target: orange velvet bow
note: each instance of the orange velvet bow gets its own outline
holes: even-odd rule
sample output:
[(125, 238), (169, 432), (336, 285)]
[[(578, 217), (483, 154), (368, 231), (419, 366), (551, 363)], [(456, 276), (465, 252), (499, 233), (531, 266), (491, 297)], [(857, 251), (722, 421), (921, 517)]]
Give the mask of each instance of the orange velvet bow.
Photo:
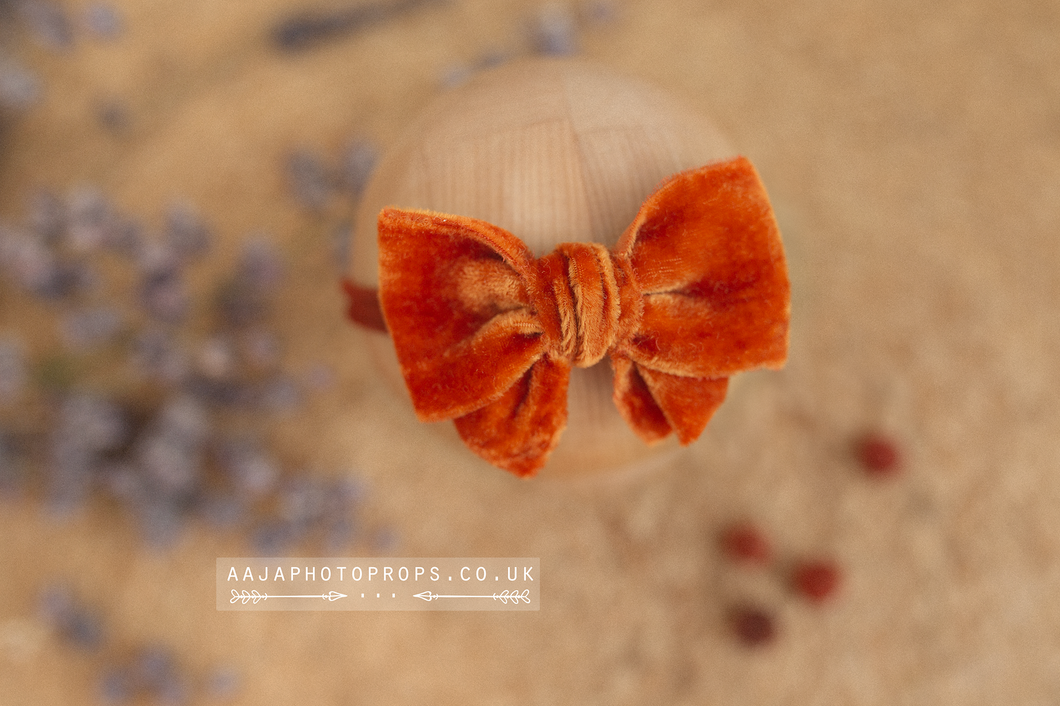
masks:
[[(614, 402), (633, 430), (649, 444), (675, 432), (682, 445), (694, 442), (724, 399), (729, 375), (759, 367), (780, 368), (786, 360), (789, 313), (789, 284), (781, 240), (764, 187), (750, 162), (742, 157), (681, 173), (667, 180), (644, 204), (613, 250), (595, 243), (564, 243), (540, 260), (513, 234), (477, 219), (412, 210), (384, 209), (378, 219), (380, 262), (379, 299), (417, 415), (424, 421), (453, 420), (464, 442), (484, 459), (519, 476), (532, 476), (545, 462), (567, 423), (566, 395), (571, 366), (587, 367), (609, 355), (614, 374)], [(366, 308), (356, 286), (347, 282), (353, 318), (364, 321)]]

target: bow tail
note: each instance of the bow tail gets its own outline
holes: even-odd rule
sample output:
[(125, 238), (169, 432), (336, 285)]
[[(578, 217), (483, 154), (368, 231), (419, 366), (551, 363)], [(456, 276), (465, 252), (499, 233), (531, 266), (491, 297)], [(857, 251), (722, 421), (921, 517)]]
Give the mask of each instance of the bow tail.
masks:
[(567, 391), (570, 373), (570, 364), (543, 356), (528, 369), (526, 373), (507, 389), (501, 397), (481, 408), (453, 420), (462, 439), (474, 452), (492, 464), (505, 469), (520, 477), (532, 477), (545, 463), (549, 454), (555, 447), (567, 423)]
[(729, 378), (700, 378), (679, 376), (639, 366), (626, 356), (612, 356), (612, 363), (615, 377), (614, 401), (620, 412), (635, 432), (648, 444), (660, 441), (674, 431), (682, 445), (690, 444), (701, 434), (717, 409), (725, 399)]

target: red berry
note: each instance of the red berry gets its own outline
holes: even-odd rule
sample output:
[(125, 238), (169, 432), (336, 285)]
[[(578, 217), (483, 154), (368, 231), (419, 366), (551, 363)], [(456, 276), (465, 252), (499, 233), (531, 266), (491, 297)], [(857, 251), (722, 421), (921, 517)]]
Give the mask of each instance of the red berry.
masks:
[(772, 642), (776, 636), (776, 628), (775, 621), (772, 615), (763, 609), (752, 605), (738, 605), (730, 609), (728, 616), (731, 630), (738, 640), (746, 646), (759, 646)]
[(836, 564), (827, 560), (807, 560), (795, 566), (792, 577), (792, 583), (795, 590), (807, 599), (815, 603), (820, 603), (832, 597), (838, 589), (841, 577), (840, 570)]
[(723, 531), (720, 538), (721, 550), (731, 559), (737, 561), (758, 564), (765, 564), (769, 562), (772, 556), (772, 549), (766, 536), (758, 527), (749, 523), (738, 523), (730, 526)]
[(863, 467), (868, 474), (875, 476), (892, 476), (900, 470), (902, 463), (901, 455), (895, 441), (889, 437), (875, 432), (870, 432), (862, 437), (857, 444), (857, 455)]

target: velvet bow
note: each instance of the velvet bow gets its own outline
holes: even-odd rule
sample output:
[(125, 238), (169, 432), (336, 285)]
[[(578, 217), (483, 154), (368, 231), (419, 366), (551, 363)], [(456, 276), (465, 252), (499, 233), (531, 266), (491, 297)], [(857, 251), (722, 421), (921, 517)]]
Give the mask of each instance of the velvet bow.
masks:
[(378, 220), (380, 263), (379, 299), (417, 415), (424, 421), (453, 420), (466, 445), (488, 461), (521, 476), (532, 476), (545, 462), (566, 425), (570, 366), (590, 366), (608, 356), (614, 372), (614, 403), (634, 431), (647, 442), (655, 442), (674, 432), (682, 445), (695, 441), (725, 397), (729, 375), (759, 367), (780, 368), (786, 359), (789, 312), (789, 285), (781, 240), (764, 187), (750, 162), (743, 157), (680, 173), (664, 182), (646, 201), (613, 250), (595, 243), (565, 243), (538, 260), (515, 235), (481, 220), (417, 210), (383, 209)]

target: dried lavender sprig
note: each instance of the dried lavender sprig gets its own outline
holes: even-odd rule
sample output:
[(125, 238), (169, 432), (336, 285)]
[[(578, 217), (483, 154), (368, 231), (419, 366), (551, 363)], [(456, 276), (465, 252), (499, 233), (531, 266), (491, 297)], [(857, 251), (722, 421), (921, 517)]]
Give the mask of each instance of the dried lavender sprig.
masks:
[(23, 0), (18, 6), (21, 17), (39, 43), (48, 48), (55, 50), (68, 50), (73, 46), (74, 40), (73, 26), (62, 6), (49, 0)]
[(76, 392), (61, 399), (56, 434), (80, 448), (96, 453), (119, 448), (128, 441), (130, 430), (127, 414), (118, 402), (103, 395), (81, 392)]
[(30, 198), (28, 206), (29, 210), (28, 223), (29, 228), (39, 236), (45, 244), (54, 247), (60, 243), (67, 226), (67, 207), (65, 202), (52, 191), (45, 189), (37, 189)]
[(363, 138), (356, 138), (349, 143), (343, 151), (340, 159), (339, 180), (343, 188), (354, 198), (359, 198), (371, 177), (379, 158), (379, 149), (373, 142)]
[(166, 323), (178, 323), (184, 320), (190, 309), (190, 295), (181, 266), (180, 258), (177, 252), (166, 243), (147, 243), (140, 253), (140, 268), (142, 273), (140, 285), (140, 303), (150, 316), (158, 321)]
[(95, 251), (110, 239), (110, 232), (114, 223), (113, 208), (104, 195), (97, 187), (81, 186), (71, 191), (67, 199), (67, 214), (65, 236), (66, 243), (73, 252), (86, 253)]
[(77, 646), (92, 650), (98, 649), (104, 641), (104, 627), (99, 615), (78, 601), (69, 587), (61, 584), (54, 584), (45, 587), (38, 596), (38, 614), (47, 625)]
[(197, 210), (186, 202), (180, 201), (174, 203), (167, 209), (164, 236), (169, 247), (181, 258), (185, 260), (197, 259), (205, 254), (210, 248), (213, 238), (211, 231)]
[(222, 439), (215, 446), (214, 453), (221, 470), (240, 495), (258, 499), (274, 489), (280, 475), (279, 463), (259, 440), (243, 437)]
[(135, 336), (131, 345), (130, 363), (143, 377), (165, 384), (174, 385), (186, 379), (190, 372), (191, 366), (188, 354), (170, 329), (155, 325), (144, 329)]
[(298, 149), (287, 158), (286, 169), (289, 188), (296, 201), (304, 208), (313, 211), (322, 210), (326, 205), (334, 188), (336, 179), (319, 155), (304, 149)]
[(87, 29), (98, 38), (104, 40), (114, 40), (120, 37), (124, 29), (124, 20), (116, 8), (109, 4), (97, 2), (87, 7), (83, 14), (83, 20)]
[(43, 83), (38, 75), (24, 66), (7, 58), (0, 57), (0, 110), (5, 109), (24, 111), (32, 107), (40, 101), (43, 93)]
[(64, 315), (60, 322), (60, 328), (64, 341), (71, 349), (80, 350), (91, 348), (109, 342), (123, 329), (124, 321), (121, 311), (111, 306), (96, 306), (70, 312)]
[(568, 56), (576, 54), (579, 50), (579, 45), (576, 20), (568, 7), (555, 3), (549, 3), (540, 8), (532, 20), (531, 26), (532, 40), (537, 53), (548, 56)]
[(0, 334), (0, 407), (6, 404), (14, 402), (26, 389), (28, 380), (28, 373), (24, 347), (21, 341), (11, 334)]

